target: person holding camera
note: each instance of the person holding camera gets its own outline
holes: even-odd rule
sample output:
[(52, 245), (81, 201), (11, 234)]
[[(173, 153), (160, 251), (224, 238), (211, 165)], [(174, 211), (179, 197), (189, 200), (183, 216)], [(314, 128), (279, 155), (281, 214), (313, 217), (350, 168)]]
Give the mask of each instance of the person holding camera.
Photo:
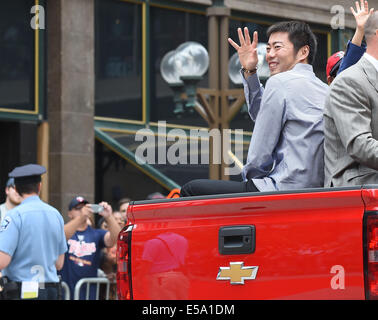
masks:
[[(112, 213), (112, 207), (106, 202), (102, 202), (97, 206), (92, 205), (82, 197), (78, 196), (70, 201), (68, 215), (70, 221), (64, 225), (64, 230), (67, 241), (68, 250), (65, 256), (63, 269), (58, 273), (62, 276), (62, 280), (69, 286), (71, 298), (73, 300), (76, 284), (81, 278), (97, 277), (97, 271), (100, 265), (100, 260), (101, 250), (105, 247), (111, 247), (115, 245), (121, 228), (115, 219)], [(91, 228), (91, 217), (94, 213), (101, 215), (105, 220), (108, 226), (108, 230)], [(96, 285), (90, 285), (89, 300), (96, 300)], [(86, 300), (86, 287), (84, 284), (80, 291), (80, 300)]]

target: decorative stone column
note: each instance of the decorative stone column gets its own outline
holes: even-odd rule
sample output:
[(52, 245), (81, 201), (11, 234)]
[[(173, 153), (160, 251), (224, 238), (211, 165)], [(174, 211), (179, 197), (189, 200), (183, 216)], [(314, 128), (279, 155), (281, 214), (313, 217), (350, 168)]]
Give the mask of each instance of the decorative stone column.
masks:
[(47, 18), (47, 57), (48, 61), (47, 82), (47, 113), (49, 124), (49, 203), (58, 209), (67, 221), (68, 204), (74, 196), (79, 195), (83, 196), (90, 201), (94, 200), (95, 181), (94, 160), (94, 6), (95, 0), (55, 0), (48, 1), (46, 10)]

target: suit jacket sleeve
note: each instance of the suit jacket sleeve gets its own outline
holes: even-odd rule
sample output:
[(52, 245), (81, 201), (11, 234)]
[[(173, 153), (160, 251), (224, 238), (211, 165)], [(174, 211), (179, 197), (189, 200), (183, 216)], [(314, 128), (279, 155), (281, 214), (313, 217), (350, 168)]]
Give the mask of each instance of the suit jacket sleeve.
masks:
[(373, 169), (378, 170), (378, 141), (373, 138), (371, 129), (372, 113), (369, 96), (366, 90), (357, 77), (348, 77), (340, 77), (337, 82), (332, 86), (330, 93), (330, 112), (333, 118), (342, 143), (350, 157), (362, 164)]
[(347, 45), (347, 49), (346, 50), (345, 55), (342, 60), (338, 71), (337, 74), (338, 75), (344, 70), (357, 63), (366, 51), (366, 46), (363, 44), (360, 45), (362, 46), (358, 46), (354, 44), (349, 40)]

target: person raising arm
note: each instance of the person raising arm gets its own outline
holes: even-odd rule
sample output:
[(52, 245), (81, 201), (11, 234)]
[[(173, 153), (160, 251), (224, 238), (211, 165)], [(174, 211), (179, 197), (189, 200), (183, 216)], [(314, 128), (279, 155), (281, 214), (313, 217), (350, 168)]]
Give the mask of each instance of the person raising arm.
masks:
[(358, 62), (366, 50), (366, 46), (362, 43), (365, 29), (365, 25), (367, 21), (374, 11), (375, 8), (369, 9), (368, 1), (360, 0), (360, 6), (357, 0), (356, 3), (356, 11), (352, 6), (350, 9), (355, 19), (356, 23), (356, 29), (353, 37), (351, 41), (348, 41), (347, 48), (344, 56), (342, 60), (337, 74), (341, 73), (344, 70)]

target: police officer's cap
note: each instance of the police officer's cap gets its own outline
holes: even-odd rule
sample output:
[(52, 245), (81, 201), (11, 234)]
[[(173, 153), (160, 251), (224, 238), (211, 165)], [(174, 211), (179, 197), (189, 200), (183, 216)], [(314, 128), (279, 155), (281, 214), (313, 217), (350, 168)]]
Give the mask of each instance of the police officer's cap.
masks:
[(23, 183), (23, 184), (30, 183), (40, 182), (41, 180), (41, 175), (45, 173), (46, 172), (46, 168), (40, 165), (34, 164), (30, 164), (18, 167), (17, 167), (11, 171), (8, 175), (10, 178), (14, 178), (16, 184)]
[(16, 186), (15, 185), (15, 183), (14, 178), (9, 178), (7, 181), (6, 186), (7, 188), (12, 187)]

